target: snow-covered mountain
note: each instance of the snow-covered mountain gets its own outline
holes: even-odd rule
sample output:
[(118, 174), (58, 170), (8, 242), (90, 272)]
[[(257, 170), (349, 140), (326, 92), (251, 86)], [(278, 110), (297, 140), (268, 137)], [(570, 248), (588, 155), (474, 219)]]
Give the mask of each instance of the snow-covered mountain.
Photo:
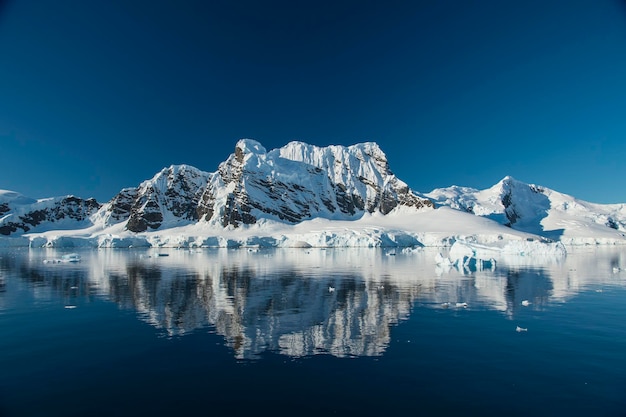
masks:
[(35, 231), (40, 232), (55, 229), (78, 229), (91, 225), (90, 216), (96, 213), (101, 206), (94, 198), (84, 199), (73, 196), (56, 197), (35, 200), (12, 191), (0, 190), (0, 235), (22, 234)]
[(198, 203), (211, 175), (189, 165), (173, 165), (158, 172), (152, 179), (144, 181), (137, 188), (124, 188), (94, 216), (94, 222), (106, 226), (124, 222), (126, 229), (132, 232), (161, 229), (193, 223), (198, 220)]
[[(78, 229), (91, 227), (90, 232), (115, 227), (134, 233), (159, 231), (196, 224), (201, 226), (232, 227), (255, 224), (260, 220), (291, 224), (318, 218), (334, 220), (355, 220), (366, 214), (378, 213), (386, 215), (399, 208), (412, 210), (433, 209), (433, 203), (415, 193), (392, 173), (385, 155), (376, 143), (362, 143), (347, 147), (341, 146), (318, 147), (299, 142), (292, 142), (281, 148), (268, 152), (258, 141), (243, 139), (237, 142), (234, 152), (212, 174), (187, 165), (173, 165), (160, 171), (152, 178), (143, 182), (138, 186), (123, 189), (107, 203), (101, 206), (94, 200), (84, 200), (68, 197), (35, 201), (11, 192), (4, 192), (6, 204), (0, 206), (0, 229), (4, 235), (17, 235), (54, 229)], [(19, 205), (21, 210), (9, 209), (8, 200), (14, 201), (11, 207)], [(32, 229), (44, 220), (49, 226)], [(74, 206), (83, 204), (90, 210), (80, 210)], [(53, 213), (42, 215), (40, 206)], [(67, 205), (67, 214), (63, 213), (62, 205)]]
[(432, 202), (417, 195), (391, 172), (385, 155), (376, 143), (363, 143), (347, 147), (341, 146), (318, 147), (300, 142), (292, 142), (281, 148), (267, 152), (261, 144), (245, 138), (237, 143), (235, 151), (211, 177), (201, 199), (198, 210), (201, 219), (212, 224), (229, 225), (253, 224), (260, 219), (278, 220), (289, 223), (297, 223), (310, 218), (345, 219), (359, 218), (366, 212), (387, 214), (397, 207), (433, 208)]
[(385, 155), (376, 143), (363, 143), (350, 146), (319, 147), (299, 142), (292, 142), (281, 148), (268, 151), (255, 140), (243, 139), (237, 142), (234, 152), (212, 174), (187, 165), (171, 165), (136, 187), (124, 188), (104, 206), (92, 199), (85, 200), (72, 196), (36, 200), (8, 191), (0, 191), (0, 234), (7, 236), (27, 236), (17, 239), (0, 241), (0, 245), (129, 247), (134, 246), (228, 246), (447, 246), (460, 239), (477, 243), (503, 245), (508, 241), (539, 241), (554, 240), (569, 244), (626, 243), (626, 207), (621, 204), (592, 204), (544, 187), (524, 183), (507, 176), (491, 188), (483, 190), (454, 186), (422, 195), (413, 191), (392, 173)]
[(490, 188), (482, 190), (466, 187), (453, 186), (446, 188), (436, 189), (425, 195), (440, 205), (449, 207), (491, 219), (514, 229), (540, 235), (555, 240), (560, 240), (565, 243), (601, 243), (624, 239), (626, 230), (626, 204), (597, 204), (579, 200), (571, 196), (538, 185), (528, 184), (507, 176)]
[(395, 177), (390, 170), (385, 155), (375, 143), (365, 143), (346, 147), (340, 146), (318, 147), (298, 142), (292, 142), (282, 148), (267, 152), (261, 144), (248, 138), (236, 143), (235, 152), (213, 173), (207, 173), (186, 165), (170, 166), (135, 188), (125, 188), (102, 208), (93, 221), (108, 226), (125, 221), (126, 230), (134, 232), (157, 230), (199, 222), (226, 227), (253, 224), (262, 218), (294, 224), (310, 218), (349, 219), (361, 217), (365, 212), (387, 214), (397, 207), (432, 208), (432, 202), (413, 193), (406, 184)]

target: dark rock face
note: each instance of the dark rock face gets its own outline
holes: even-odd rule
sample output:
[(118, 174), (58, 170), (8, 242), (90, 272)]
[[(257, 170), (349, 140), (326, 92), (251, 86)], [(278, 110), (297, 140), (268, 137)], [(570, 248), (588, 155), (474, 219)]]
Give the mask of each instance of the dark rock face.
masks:
[(609, 217), (606, 222), (605, 225), (610, 228), (617, 230), (619, 230), (619, 225), (617, 221), (610, 217)]
[[(0, 235), (8, 236), (17, 231), (18, 229), (19, 223), (9, 222), (0, 226)], [(30, 229), (26, 227), (22, 229), (22, 231), (26, 231)]]
[[(278, 155), (276, 150), (268, 153), (257, 143), (244, 143), (240, 140), (232, 156), (221, 165), (210, 181), (200, 200), (197, 211), (200, 219), (226, 226), (231, 225), (236, 227), (242, 224), (254, 224), (261, 217), (272, 218), (290, 223), (296, 223), (315, 217), (348, 218), (363, 212), (387, 214), (399, 206), (419, 208), (434, 207), (432, 201), (418, 196), (392, 174), (385, 157), (378, 147), (349, 149), (341, 147), (327, 148), (318, 148), (303, 144), (287, 145), (304, 148), (285, 151), (300, 155), (301, 160), (292, 160)], [(359, 170), (365, 174), (358, 175)]]
[(165, 168), (151, 179), (142, 183), (139, 187), (124, 189), (109, 202), (106, 209), (106, 224), (114, 224), (127, 220), (126, 229), (135, 232), (141, 232), (158, 229), (162, 226), (166, 217), (173, 219), (178, 222), (196, 222), (199, 218), (199, 205), (201, 193), (208, 182), (209, 174), (192, 167), (184, 165)]
[[(512, 228), (523, 216), (520, 212), (520, 208), (516, 206), (523, 202), (519, 202), (519, 196), (517, 199), (519, 204), (515, 205), (516, 198), (514, 196), (516, 188), (527, 188), (532, 196), (532, 200), (542, 201), (544, 203), (540, 206), (545, 206), (546, 209), (549, 208), (549, 201), (544, 195), (544, 189), (538, 186), (530, 184), (529, 185), (523, 184), (523, 185), (509, 178), (502, 181), (502, 186), (503, 192), (501, 197), (501, 201), (504, 208), (504, 213), (508, 221), (505, 225)], [(518, 189), (518, 194), (520, 194)]]
[(145, 231), (149, 228), (153, 230), (157, 229), (161, 226), (163, 219), (163, 215), (161, 211), (161, 208), (158, 203), (154, 198), (148, 197), (147, 202), (145, 196), (136, 201), (136, 206), (141, 207), (138, 209), (134, 206), (131, 212), (126, 228), (133, 232), (141, 232)]
[[(207, 173), (186, 165), (171, 165), (137, 187), (122, 189), (111, 201), (101, 208), (95, 200), (82, 200), (72, 196), (61, 199), (53, 205), (33, 206), (31, 210), (6, 219), (0, 226), (0, 234), (9, 235), (18, 231), (26, 232), (46, 221), (58, 221), (62, 219), (84, 220), (100, 209), (93, 221), (102, 222), (104, 227), (124, 222), (127, 230), (138, 233), (204, 221), (225, 227), (255, 224), (261, 217), (293, 224), (316, 217), (336, 219), (353, 219), (364, 213), (389, 213), (400, 206), (417, 208), (434, 207), (432, 202), (413, 193), (408, 186), (393, 175), (384, 154), (375, 144), (367, 143), (350, 147), (334, 146), (323, 148), (296, 142), (268, 153), (257, 141), (243, 140), (238, 142), (234, 152), (214, 173)], [(0, 214), (10, 213), (11, 206), (3, 203), (0, 207)]]
[(138, 188), (125, 188), (112, 199), (107, 208), (108, 215), (112, 221), (112, 223), (116, 223), (127, 220), (130, 217), (133, 205), (138, 196)]
[(15, 210), (15, 214), (0, 224), (0, 234), (8, 236), (16, 232), (24, 233), (28, 232), (45, 223), (57, 223), (64, 220), (69, 221), (81, 222), (86, 220), (90, 216), (98, 211), (101, 206), (95, 199), (91, 198), (86, 200), (73, 196), (67, 196), (67, 197), (45, 200), (26, 205), (16, 206), (14, 210), (9, 203), (4, 203), (0, 208), (3, 214), (8, 214)]

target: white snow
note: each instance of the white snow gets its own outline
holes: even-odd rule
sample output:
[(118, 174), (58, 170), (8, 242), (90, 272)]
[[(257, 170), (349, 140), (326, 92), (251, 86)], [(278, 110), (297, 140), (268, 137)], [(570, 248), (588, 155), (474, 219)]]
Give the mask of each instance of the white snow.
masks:
[[(114, 212), (113, 199), (88, 219), (78, 221), (67, 218), (41, 223), (22, 236), (0, 237), (0, 246), (67, 247), (300, 247), (452, 247), (451, 259), (441, 257), (437, 262), (443, 266), (478, 261), (482, 267), (505, 258), (557, 259), (565, 254), (565, 245), (626, 244), (626, 206), (622, 204), (594, 204), (539, 186), (524, 183), (508, 177), (485, 190), (454, 186), (435, 190), (425, 195), (437, 203), (438, 208), (398, 206), (384, 216), (380, 209), (381, 194), (386, 193), (397, 198), (406, 195), (421, 198), (390, 172), (385, 154), (376, 143), (368, 142), (347, 147), (341, 146), (318, 147), (301, 142), (292, 142), (281, 148), (269, 151), (253, 139), (242, 139), (237, 143), (236, 151), (212, 174), (187, 165), (171, 165), (137, 187), (123, 190), (117, 197), (139, 202), (133, 210), (158, 210), (162, 217), (159, 229), (136, 233), (126, 230), (126, 218)], [(12, 191), (0, 190), (0, 226), (34, 211), (56, 207), (63, 197), (35, 200)], [(256, 224), (222, 227), (222, 218), (235, 194), (242, 192), (237, 187), (245, 188), (247, 198), (257, 203), (248, 213), (256, 218)], [(190, 200), (207, 202), (216, 214), (209, 221), (204, 217), (198, 221), (175, 213), (186, 210)], [(335, 209), (340, 204), (336, 191), (339, 184), (348, 196), (358, 196), (366, 207), (379, 207), (375, 210), (358, 209), (348, 213)], [(278, 213), (286, 208), (305, 220), (293, 224), (285, 220)], [(276, 188), (270, 196), (268, 186)]]
[(18, 205), (23, 205), (32, 204), (36, 202), (37, 200), (25, 196), (19, 193), (13, 191), (0, 189), (0, 204), (7, 203)]
[(534, 236), (511, 229), (489, 220), (444, 207), (434, 210), (418, 211), (401, 208), (385, 216), (379, 213), (363, 215), (360, 219), (339, 221), (318, 218), (293, 225), (267, 220), (248, 226), (224, 228), (206, 223), (201, 223), (152, 232), (134, 233), (124, 230), (121, 224), (102, 229), (96, 226), (80, 231), (62, 231), (28, 234), (31, 246), (62, 247), (79, 247), (83, 246), (119, 248), (139, 247), (274, 247), (390, 247), (449, 246), (460, 239), (486, 245), (504, 242), (515, 242), (521, 246), (527, 245), (526, 240)]
[(626, 244), (626, 204), (597, 204), (584, 201), (548, 188), (518, 181), (510, 177), (506, 177), (494, 186), (484, 190), (455, 186), (435, 190), (425, 195), (437, 203), (497, 221), (503, 224), (510, 223), (512, 228), (543, 236), (550, 239), (560, 241), (566, 245)]

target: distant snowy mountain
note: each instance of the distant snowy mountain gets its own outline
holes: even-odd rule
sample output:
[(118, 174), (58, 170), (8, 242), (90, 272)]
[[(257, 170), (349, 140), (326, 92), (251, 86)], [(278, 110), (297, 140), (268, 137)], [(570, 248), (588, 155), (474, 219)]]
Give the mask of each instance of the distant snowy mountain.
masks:
[(22, 195), (16, 192), (5, 190), (0, 190), (0, 235), (8, 236), (15, 233), (19, 234), (36, 231), (38, 232), (55, 229), (78, 229), (90, 225), (90, 216), (97, 212), (101, 205), (94, 199), (84, 199), (73, 196), (56, 197), (36, 200)]
[(164, 168), (151, 179), (143, 182), (137, 188), (125, 188), (103, 207), (94, 219), (95, 223), (107, 226), (126, 221), (126, 229), (133, 232), (139, 232), (183, 225), (193, 223), (198, 220), (198, 203), (211, 175), (194, 167), (186, 165), (173, 165), (168, 168)]
[[(71, 196), (36, 200), (8, 191), (0, 191), (0, 234), (17, 238), (0, 240), (0, 246), (88, 246), (111, 247), (149, 246), (210, 247), (270, 246), (275, 247), (348, 246), (449, 246), (458, 241), (490, 245), (500, 251), (516, 251), (520, 244), (506, 245), (509, 241), (545, 243), (548, 239), (568, 244), (626, 244), (626, 207), (621, 204), (592, 204), (541, 186), (524, 183), (508, 177), (485, 190), (454, 186), (422, 195), (413, 191), (392, 173), (385, 155), (375, 142), (345, 146), (318, 147), (300, 142), (292, 142), (281, 148), (268, 151), (255, 140), (244, 139), (237, 142), (234, 152), (212, 174), (187, 165), (172, 165), (135, 187), (123, 189), (106, 204)], [(536, 246), (533, 251), (552, 250)], [(529, 254), (530, 246), (522, 250)]]
[(489, 218), (514, 229), (536, 234), (567, 243), (603, 243), (607, 241), (624, 240), (626, 229), (626, 204), (597, 204), (579, 200), (571, 196), (537, 185), (524, 183), (508, 176), (486, 190), (455, 186), (433, 190), (425, 195), (441, 206), (447, 206), (483, 217)]

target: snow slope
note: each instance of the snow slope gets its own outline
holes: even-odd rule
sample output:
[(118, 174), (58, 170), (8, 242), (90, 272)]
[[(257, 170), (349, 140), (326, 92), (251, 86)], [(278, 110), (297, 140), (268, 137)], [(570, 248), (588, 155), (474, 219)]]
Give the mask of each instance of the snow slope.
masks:
[(0, 235), (8, 236), (16, 232), (20, 234), (35, 231), (40, 232), (55, 229), (78, 229), (91, 225), (90, 216), (100, 208), (100, 204), (94, 199), (84, 199), (73, 196), (55, 197), (36, 200), (8, 190), (0, 190)]
[(141, 232), (151, 229), (168, 228), (193, 223), (198, 220), (197, 210), (198, 202), (211, 174), (188, 165), (173, 165), (158, 172), (152, 179), (144, 181), (137, 188), (125, 188), (103, 207), (93, 219), (95, 224), (105, 227), (124, 222), (126, 229), (132, 232)]
[(218, 171), (211, 176), (198, 208), (201, 220), (216, 225), (237, 227), (244, 224), (253, 224), (262, 219), (275, 220), (294, 224), (308, 219), (319, 218), (342, 220), (360, 218), (363, 214), (377, 212), (387, 214), (399, 206), (427, 209), (432, 208), (432, 203), (427, 199), (420, 197), (390, 171), (385, 155), (375, 143), (363, 143), (347, 147), (341, 146), (318, 147), (299, 142), (292, 142), (281, 148), (267, 152), (261, 144), (253, 140), (243, 139), (238, 142), (232, 155), (218, 167)]
[[(543, 187), (524, 183), (508, 177), (486, 190), (455, 186), (435, 190), (423, 196), (413, 191), (393, 174), (386, 157), (377, 144), (369, 142), (346, 147), (340, 146), (319, 147), (299, 142), (292, 142), (281, 148), (268, 151), (257, 141), (244, 139), (237, 142), (234, 152), (212, 174), (187, 165), (171, 165), (136, 187), (122, 189), (111, 201), (101, 206), (94, 199), (83, 200), (73, 196), (36, 200), (8, 191), (0, 191), (0, 233), (14, 238), (0, 238), (0, 247), (25, 245), (61, 247), (74, 246), (103, 247), (159, 246), (180, 247), (330, 247), (363, 246), (368, 247), (449, 246), (458, 241), (495, 248), (499, 252), (509, 242), (539, 242), (539, 248), (553, 239), (568, 244), (626, 244), (626, 209), (620, 204), (607, 205), (588, 203)], [(521, 248), (525, 245), (514, 244), (507, 247)]]
[(497, 244), (503, 241), (523, 241), (540, 237), (509, 228), (494, 221), (444, 207), (433, 210), (415, 210), (405, 207), (401, 207), (386, 215), (379, 213), (366, 214), (356, 220), (334, 220), (319, 218), (304, 221), (294, 225), (283, 222), (265, 219), (252, 225), (230, 226), (224, 227), (206, 222), (201, 222), (159, 231), (149, 231), (136, 233), (125, 230), (121, 224), (102, 229), (96, 226), (78, 231), (60, 231), (28, 235), (32, 246), (64, 247), (69, 246), (113, 247), (247, 247), (400, 247), (423, 246), (449, 246), (458, 239), (483, 244)]
[(508, 225), (513, 229), (536, 234), (568, 244), (579, 244), (626, 243), (626, 204), (597, 204), (579, 200), (569, 195), (558, 192), (545, 187), (524, 183), (508, 176), (495, 185), (485, 190), (454, 186), (435, 190), (425, 195), (440, 205), (447, 206)]

